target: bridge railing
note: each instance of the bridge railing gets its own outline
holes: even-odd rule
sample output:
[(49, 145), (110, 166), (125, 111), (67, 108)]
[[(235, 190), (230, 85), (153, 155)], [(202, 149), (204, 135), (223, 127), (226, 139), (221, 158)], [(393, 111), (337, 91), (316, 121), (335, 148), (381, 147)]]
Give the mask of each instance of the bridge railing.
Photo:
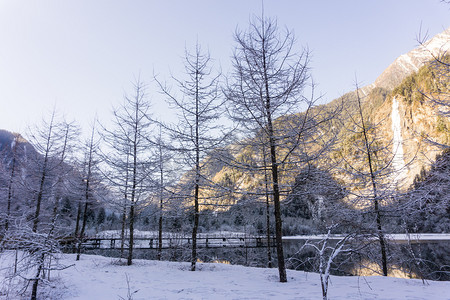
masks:
[[(205, 236), (197, 237), (197, 248), (252, 248), (267, 247), (267, 237), (260, 236), (242, 237), (230, 236), (232, 237)], [(109, 238), (87, 237), (82, 240), (82, 248), (87, 250), (102, 249), (120, 249), (122, 242), (121, 238)], [(170, 249), (186, 247), (190, 247), (192, 243), (192, 239), (189, 237), (168, 237), (166, 238), (162, 238), (162, 249)], [(134, 249), (158, 249), (159, 245), (159, 238), (134, 238)], [(66, 240), (65, 246), (70, 249), (71, 246), (77, 242), (74, 238), (73, 240)], [(124, 241), (124, 246), (126, 249), (129, 245), (129, 239), (125, 238)], [(273, 248), (275, 244), (275, 239), (273, 236), (270, 240), (270, 244)]]

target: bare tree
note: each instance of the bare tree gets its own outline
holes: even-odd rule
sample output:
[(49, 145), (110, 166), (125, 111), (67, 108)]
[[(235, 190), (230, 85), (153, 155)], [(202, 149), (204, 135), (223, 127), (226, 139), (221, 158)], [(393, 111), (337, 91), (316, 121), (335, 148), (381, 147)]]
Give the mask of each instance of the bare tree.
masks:
[(192, 230), (192, 241), (191, 270), (195, 272), (197, 259), (197, 237), (200, 208), (202, 200), (202, 191), (207, 184), (203, 169), (204, 159), (214, 149), (220, 145), (222, 140), (220, 126), (217, 122), (221, 116), (221, 101), (218, 96), (218, 85), (219, 75), (214, 75), (210, 66), (211, 62), (210, 54), (203, 53), (198, 42), (193, 52), (185, 51), (185, 67), (186, 81), (172, 77), (180, 90), (181, 96), (173, 93), (169, 87), (155, 78), (162, 92), (167, 98), (170, 105), (178, 111), (178, 124), (165, 126), (173, 142), (172, 149), (179, 153), (183, 164), (192, 175), (185, 183), (193, 193), (189, 193), (184, 196), (192, 200), (194, 212), (194, 218)]
[[(64, 120), (60, 120), (54, 109), (48, 120), (43, 120), (41, 124), (30, 129), (30, 144), (19, 136), (14, 139), (12, 153), (12, 167), (9, 189), (9, 200), (13, 199), (13, 188), (18, 191), (17, 184), (20, 184), (20, 198), (14, 204), (23, 215), (15, 213), (13, 221), (8, 209), (8, 233), (2, 242), (8, 249), (22, 249), (23, 256), (27, 261), (28, 267), (33, 273), (33, 277), (27, 279), (27, 288), (31, 281), (31, 299), (37, 299), (38, 286), (42, 277), (49, 276), (52, 269), (52, 256), (60, 251), (58, 237), (65, 233), (66, 228), (62, 227), (59, 216), (61, 212), (60, 204), (65, 195), (69, 193), (70, 186), (68, 184), (72, 171), (69, 162), (77, 141), (76, 137), (77, 127), (72, 123), (68, 123)], [(15, 263), (15, 276), (25, 276), (18, 269), (19, 263)], [(10, 208), (11, 202), (7, 203)]]
[(138, 78), (133, 85), (134, 91), (133, 96), (124, 96), (124, 102), (120, 108), (114, 110), (114, 129), (109, 129), (103, 128), (102, 136), (108, 147), (105, 151), (104, 157), (109, 169), (108, 179), (117, 189), (120, 195), (125, 195), (124, 199), (127, 201), (128, 211), (129, 233), (129, 239), (127, 264), (131, 266), (133, 256), (134, 228), (137, 206), (141, 200), (145, 199), (149, 194), (148, 180), (151, 174), (151, 162), (149, 153), (151, 146), (149, 139), (152, 123), (149, 118), (150, 109), (150, 105), (146, 95), (144, 83)]
[(264, 180), (264, 184), (266, 208), (265, 212), (266, 216), (266, 227), (267, 249), (267, 258), (268, 262), (267, 267), (272, 269), (271, 241), (270, 210), (270, 200), (271, 202), (269, 191), (269, 178), (267, 164), (267, 155), (265, 147), (263, 147), (263, 156)]
[(158, 225), (158, 250), (157, 259), (161, 261), (162, 255), (162, 249), (163, 245), (162, 241), (163, 237), (163, 224), (164, 212), (166, 209), (166, 205), (170, 199), (171, 192), (171, 188), (173, 185), (173, 169), (171, 165), (171, 162), (173, 158), (173, 154), (170, 150), (171, 146), (167, 144), (166, 138), (163, 133), (163, 127), (161, 123), (159, 125), (159, 131), (154, 140), (154, 145), (155, 151), (154, 155), (157, 177), (154, 181), (157, 188), (157, 196), (159, 208)]
[(329, 280), (332, 269), (333, 264), (336, 264), (338, 256), (342, 256), (344, 255), (348, 256), (355, 250), (350, 244), (354, 236), (355, 235), (351, 233), (334, 237), (338, 241), (334, 243), (330, 240), (333, 230), (338, 226), (333, 225), (328, 227), (327, 232), (323, 239), (316, 243), (308, 241), (302, 246), (300, 251), (306, 248), (311, 248), (315, 251), (318, 256), (319, 263), (318, 266), (318, 271), (320, 276), (320, 280), (322, 291), (322, 299), (327, 300), (328, 296)]
[[(121, 257), (123, 257), (124, 252), (125, 240), (125, 235), (127, 224), (127, 210), (129, 206), (128, 203), (128, 192), (130, 173), (129, 168), (127, 167), (125, 171), (123, 194), (123, 199), (121, 221), (121, 245), (120, 249), (121, 253)], [(126, 161), (125, 165), (127, 166), (129, 165), (130, 161), (130, 155), (129, 151), (126, 151)]]
[[(296, 178), (292, 173), (298, 171), (300, 166), (308, 160), (317, 158), (332, 137), (326, 138), (327, 129), (322, 125), (330, 119), (330, 115), (319, 109), (313, 108), (315, 101), (313, 92), (311, 98), (306, 98), (303, 94), (309, 79), (309, 72), (308, 68), (309, 56), (308, 50), (303, 49), (299, 53), (295, 52), (295, 38), (292, 32), (287, 30), (281, 33), (275, 20), (264, 18), (256, 18), (251, 22), (247, 32), (236, 31), (235, 35), (236, 45), (233, 57), (233, 71), (225, 91), (228, 102), (230, 116), (246, 134), (256, 134), (258, 139), (242, 138), (237, 149), (254, 149), (261, 153), (267, 152), (267, 159), (260, 166), (253, 160), (234, 162), (235, 166), (265, 175), (266, 170), (270, 172), (270, 195), (273, 199), (274, 207), (277, 256), (280, 281), (287, 282), (282, 241), (282, 221), (279, 201), (289, 192), (288, 178)], [(306, 151), (314, 152), (314, 155), (307, 155)], [(320, 134), (320, 127), (324, 130)]]
[(64, 121), (61, 125), (62, 136), (61, 149), (58, 157), (54, 157), (55, 161), (59, 159), (52, 184), (52, 189), (51, 198), (53, 198), (53, 205), (51, 219), (52, 226), (59, 229), (60, 233), (66, 234), (72, 222), (65, 224), (65, 228), (62, 228), (62, 220), (60, 220), (61, 210), (61, 205), (64, 198), (73, 195), (77, 195), (78, 191), (75, 187), (74, 180), (77, 176), (75, 174), (75, 167), (76, 158), (75, 158), (78, 148), (78, 137), (80, 133), (80, 128), (73, 122), (69, 123)]
[(376, 222), (378, 239), (380, 244), (382, 269), (383, 276), (387, 276), (387, 263), (386, 244), (386, 240), (383, 232), (382, 225), (380, 206), (380, 201), (376, 178), (376, 172), (374, 158), (376, 149), (373, 148), (373, 144), (369, 139), (368, 132), (369, 128), (365, 122), (362, 110), (361, 104), (361, 100), (358, 95), (358, 108), (361, 119), (360, 120), (360, 127), (363, 134), (363, 138), (365, 154), (367, 157), (367, 164), (369, 171), (370, 180), (372, 188), (372, 192), (373, 206), (376, 217)]
[[(31, 142), (37, 151), (35, 161), (38, 173), (36, 185), (37, 189), (33, 191), (33, 194), (37, 194), (36, 198), (34, 215), (32, 219), (32, 232), (30, 237), (38, 240), (31, 243), (37, 249), (29, 248), (30, 254), (36, 258), (36, 274), (33, 280), (31, 299), (34, 300), (37, 296), (37, 290), (40, 279), (40, 275), (44, 272), (46, 259), (51, 257), (52, 253), (58, 250), (55, 234), (57, 223), (58, 212), (60, 197), (64, 193), (62, 185), (69, 173), (66, 163), (68, 154), (72, 149), (72, 145), (76, 143), (76, 127), (72, 124), (68, 123), (64, 121), (58, 122), (56, 118), (56, 111), (53, 110), (49, 122), (43, 121), (43, 125), (31, 132)], [(46, 217), (50, 220), (45, 227), (45, 222), (41, 222), (41, 208), (42, 204), (46, 204)], [(44, 225), (39, 229), (41, 223)], [(50, 202), (53, 197), (53, 203)]]
[[(340, 154), (345, 166), (341, 170), (341, 176), (346, 174), (347, 185), (348, 199), (349, 204), (358, 212), (364, 216), (364, 221), (360, 224), (353, 223), (356, 228), (361, 231), (363, 237), (368, 234), (374, 234), (379, 245), (377, 258), (370, 258), (379, 262), (382, 276), (388, 276), (388, 248), (385, 230), (388, 216), (395, 214), (389, 206), (399, 192), (398, 186), (400, 178), (404, 173), (406, 166), (410, 164), (404, 162), (403, 156), (399, 157), (398, 153), (403, 154), (401, 142), (396, 140), (394, 131), (394, 138), (390, 140), (380, 133), (381, 125), (385, 119), (380, 120), (369, 113), (370, 107), (370, 98), (363, 100), (360, 96), (360, 91), (356, 83), (356, 98), (348, 103), (349, 108), (346, 123), (343, 128), (346, 133), (346, 139), (342, 141)], [(392, 104), (395, 105), (395, 97)], [(351, 219), (346, 222), (352, 223)], [(350, 219), (355, 217), (349, 215)]]
[(31, 142), (38, 153), (35, 161), (37, 164), (38, 178), (37, 188), (35, 191), (36, 195), (35, 210), (33, 218), (33, 232), (37, 232), (38, 228), (42, 202), (45, 195), (48, 197), (51, 195), (51, 190), (47, 187), (52, 187), (50, 177), (55, 174), (51, 173), (64, 162), (57, 158), (62, 156), (64, 150), (65, 140), (64, 136), (66, 135), (65, 126), (61, 126), (62, 123), (58, 123), (56, 119), (56, 111), (54, 110), (51, 115), (49, 122), (44, 120), (41, 128), (35, 128), (31, 133)]
[[(86, 142), (85, 147), (85, 158), (83, 174), (82, 178), (84, 187), (84, 194), (83, 192), (84, 200), (83, 219), (80, 231), (76, 236), (77, 240), (77, 253), (76, 260), (78, 261), (80, 258), (81, 250), (81, 246), (85, 232), (86, 228), (88, 208), (91, 198), (93, 182), (93, 172), (96, 167), (98, 161), (96, 160), (94, 156), (98, 147), (98, 143), (95, 139), (95, 123), (92, 128), (90, 139)], [(82, 212), (79, 210), (79, 214)]]

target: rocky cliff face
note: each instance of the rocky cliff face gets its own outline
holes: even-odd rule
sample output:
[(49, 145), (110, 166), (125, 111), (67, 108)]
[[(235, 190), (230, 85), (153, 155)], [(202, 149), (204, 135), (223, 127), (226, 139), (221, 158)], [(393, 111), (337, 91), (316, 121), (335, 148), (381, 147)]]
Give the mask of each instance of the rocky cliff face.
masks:
[[(450, 121), (442, 117), (437, 113), (437, 109), (424, 99), (417, 100), (412, 100), (395, 89), (387, 95), (383, 103), (378, 107), (373, 110), (370, 117), (379, 125), (377, 131), (383, 138), (384, 143), (388, 149), (387, 154), (392, 160), (392, 171), (397, 172), (391, 179), (397, 181), (400, 189), (407, 189), (413, 182), (415, 177), (421, 172), (422, 168), (428, 169), (434, 161), (437, 155), (442, 152), (442, 148), (436, 144), (446, 145), (450, 145)], [(422, 89), (418, 81), (410, 88), (415, 89)], [(398, 87), (402, 87), (408, 83), (404, 82)], [(413, 78), (419, 77), (414, 74)]]

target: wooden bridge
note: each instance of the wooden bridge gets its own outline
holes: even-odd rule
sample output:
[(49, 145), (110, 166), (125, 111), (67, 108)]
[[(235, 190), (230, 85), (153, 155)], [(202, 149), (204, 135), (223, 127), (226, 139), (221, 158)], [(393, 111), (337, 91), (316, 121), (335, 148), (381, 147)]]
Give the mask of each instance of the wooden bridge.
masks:
[[(256, 248), (267, 247), (267, 237), (259, 236), (235, 237), (202, 236), (197, 238), (197, 248)], [(87, 237), (83, 239), (82, 248), (86, 250), (106, 249), (120, 249), (122, 244), (121, 238), (114, 237), (110, 238), (102, 237)], [(192, 238), (186, 237), (164, 237), (162, 240), (162, 249), (173, 249), (177, 248), (190, 247), (192, 243)], [(158, 249), (159, 245), (159, 239), (150, 237), (138, 237), (134, 239), (134, 249)], [(124, 247), (128, 249), (129, 243), (129, 238), (124, 238)], [(275, 237), (270, 238), (270, 246), (275, 247)], [(74, 239), (66, 243), (67, 246), (76, 242)]]
[[(197, 238), (197, 248), (262, 248), (268, 246), (267, 240), (267, 236), (252, 236), (236, 235), (226, 236), (202, 234)], [(396, 243), (421, 243), (450, 242), (450, 234), (412, 234), (409, 236), (402, 234), (389, 234), (385, 237), (391, 242)], [(121, 238), (115, 237), (87, 237), (83, 239), (82, 248), (86, 250), (105, 249), (103, 250), (120, 249), (122, 244)], [(166, 236), (162, 238), (162, 249), (168, 249), (187, 248), (191, 246), (193, 238), (184, 236), (175, 236)], [(134, 249), (158, 249), (159, 243), (158, 236), (154, 237), (134, 237)], [(283, 243), (292, 243), (323, 240), (326, 236), (324, 235), (308, 235), (304, 236), (287, 236), (283, 237)], [(75, 239), (65, 239), (63, 243), (68, 249), (77, 243)], [(327, 238), (331, 241), (337, 241), (343, 238), (343, 235), (332, 235)], [(275, 248), (275, 237), (270, 237), (270, 246)], [(124, 240), (124, 247), (128, 248), (129, 244), (129, 240), (127, 236)]]

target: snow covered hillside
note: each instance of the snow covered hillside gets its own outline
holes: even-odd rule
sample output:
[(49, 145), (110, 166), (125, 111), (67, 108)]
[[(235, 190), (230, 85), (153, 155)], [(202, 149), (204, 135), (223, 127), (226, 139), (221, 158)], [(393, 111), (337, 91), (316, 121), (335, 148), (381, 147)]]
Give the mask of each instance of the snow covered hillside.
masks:
[[(278, 283), (278, 270), (220, 264), (200, 263), (196, 272), (190, 272), (188, 263), (141, 260), (136, 260), (133, 266), (125, 266), (116, 259), (90, 255), (81, 255), (81, 261), (75, 262), (75, 255), (63, 255), (59, 263), (65, 265), (75, 265), (65, 270), (52, 273), (50, 283), (40, 285), (40, 299), (80, 299), (93, 300), (132, 299), (136, 300), (151, 299), (321, 299), (322, 295), (318, 274), (288, 270), (288, 283)], [(380, 277), (343, 277), (331, 276), (328, 299), (450, 299), (450, 282), (439, 282), (415, 280)], [(13, 263), (13, 255), (10, 251), (8, 255), (3, 253), (0, 262), (2, 266), (1, 272), (0, 299), (28, 299), (28, 295), (19, 296), (17, 287), (11, 286), (5, 278), (8, 271), (4, 269), (6, 262)]]

